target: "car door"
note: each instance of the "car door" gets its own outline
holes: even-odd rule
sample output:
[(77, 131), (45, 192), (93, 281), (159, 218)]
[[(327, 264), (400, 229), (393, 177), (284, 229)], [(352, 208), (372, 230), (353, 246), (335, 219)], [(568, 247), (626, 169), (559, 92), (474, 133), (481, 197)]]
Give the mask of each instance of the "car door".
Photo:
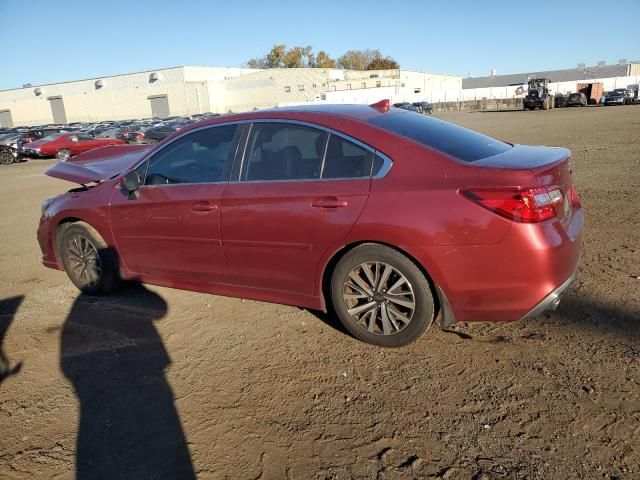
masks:
[(78, 134), (69, 138), (73, 141), (72, 153), (82, 153), (95, 148), (102, 146), (101, 142), (97, 141), (94, 137), (86, 134), (82, 134)]
[(228, 267), (228, 281), (233, 284), (305, 295), (313, 295), (315, 272), (322, 254), (329, 249), (335, 249), (353, 226), (362, 210), (369, 194), (371, 164), (373, 155), (370, 150), (338, 135), (311, 126), (284, 122), (255, 122), (249, 128), (237, 181), (232, 181), (224, 192), (222, 202), (222, 236), (224, 252)]
[(227, 183), (229, 170), (235, 151), (237, 126), (232, 124), (202, 128), (178, 137), (156, 152), (136, 169), (143, 184), (137, 192), (137, 198), (131, 198), (122, 190), (116, 190), (111, 201), (111, 224), (117, 247), (126, 267), (137, 274), (178, 282), (216, 283), (223, 280), (226, 270), (221, 244), (220, 229), (220, 205), (221, 195)]

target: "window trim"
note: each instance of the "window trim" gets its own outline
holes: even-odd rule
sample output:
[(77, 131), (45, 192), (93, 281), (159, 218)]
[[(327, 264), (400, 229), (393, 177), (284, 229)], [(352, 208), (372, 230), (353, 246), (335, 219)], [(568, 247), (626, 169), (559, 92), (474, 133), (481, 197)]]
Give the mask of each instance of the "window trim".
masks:
[[(229, 183), (271, 183), (294, 182), (309, 182), (343, 180), (356, 180), (379, 179), (385, 177), (393, 165), (392, 159), (375, 148), (360, 141), (348, 135), (325, 126), (299, 120), (281, 119), (271, 119), (263, 118), (243, 121), (243, 123), (249, 123), (244, 140), (240, 142), (242, 144), (241, 151), (236, 153), (236, 159), (239, 163), (239, 169), (233, 169), (234, 177), (229, 179)], [(321, 178), (305, 179), (262, 180), (242, 180), (242, 176), (245, 166), (245, 161), (247, 153), (248, 141), (255, 123), (283, 123), (304, 126), (323, 131), (327, 134), (321, 166)], [(324, 169), (324, 163), (330, 135), (335, 135), (355, 144), (370, 152), (374, 155), (382, 158), (383, 164), (379, 171), (376, 175), (371, 175), (371, 170), (368, 176), (354, 177), (326, 178), (322, 178), (322, 174)], [(373, 169), (374, 161), (371, 161), (371, 169)]]
[[(302, 125), (318, 129), (341, 137), (364, 148), (383, 159), (383, 165), (377, 174), (369, 177), (358, 177), (354, 179), (380, 179), (386, 176), (393, 165), (393, 160), (388, 156), (374, 147), (339, 131), (326, 126), (304, 121), (279, 118), (260, 118), (258, 119), (249, 119), (237, 120), (205, 125), (182, 132), (160, 148), (153, 149), (138, 162), (122, 172), (116, 177), (122, 177), (131, 171), (135, 170), (157, 153), (169, 147), (175, 142), (192, 133), (208, 129), (231, 125), (236, 125), (238, 129), (236, 133), (237, 138), (233, 155), (232, 162), (227, 172), (226, 179), (218, 182), (184, 183), (160, 185), (141, 185), (140, 188), (152, 188), (178, 186), (230, 183), (249, 183), (240, 181), (248, 140), (253, 124), (258, 123), (286, 123)], [(354, 180), (347, 177), (348, 178), (338, 178), (295, 180), (281, 180), (277, 182), (305, 181)], [(258, 180), (254, 182), (268, 182), (263, 180)], [(145, 178), (148, 164), (145, 168)]]
[[(212, 125), (206, 125), (184, 132), (170, 141), (170, 142), (158, 149), (151, 152), (133, 167), (128, 170), (125, 174), (135, 170), (145, 163), (144, 172), (144, 178), (141, 182), (139, 188), (157, 188), (183, 186), (196, 186), (225, 184), (229, 183), (230, 176), (234, 166), (243, 131), (243, 126), (238, 122), (226, 122)], [(236, 130), (233, 137), (229, 155), (231, 155), (230, 164), (225, 166), (223, 173), (223, 179), (215, 182), (191, 182), (164, 184), (145, 185), (145, 183), (148, 172), (149, 164), (151, 158), (169, 147), (175, 142), (191, 134), (206, 130), (231, 125), (236, 125)]]

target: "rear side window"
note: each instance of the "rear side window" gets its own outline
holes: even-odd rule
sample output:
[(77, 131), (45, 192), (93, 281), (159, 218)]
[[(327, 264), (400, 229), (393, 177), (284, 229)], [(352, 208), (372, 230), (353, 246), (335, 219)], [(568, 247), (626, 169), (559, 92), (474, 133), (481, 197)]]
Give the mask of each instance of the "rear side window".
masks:
[(369, 177), (371, 170), (371, 165), (373, 154), (368, 150), (339, 136), (331, 134), (328, 141), (322, 174), (322, 178), (350, 178)]
[(150, 158), (148, 165), (145, 182), (146, 185), (178, 184), (183, 183), (210, 183), (224, 181), (226, 168), (231, 160), (232, 146), (237, 125), (224, 126), (208, 128), (191, 133), (171, 143)]
[(511, 149), (511, 145), (475, 131), (444, 121), (423, 115), (410, 112), (398, 112), (379, 116), (369, 120), (371, 124), (410, 139), (466, 162), (471, 162), (499, 154)]
[(317, 129), (301, 125), (282, 123), (254, 123), (251, 128), (246, 149), (242, 179), (246, 181), (260, 181), (295, 180), (316, 179), (320, 178), (322, 159), (326, 138), (326, 132)]

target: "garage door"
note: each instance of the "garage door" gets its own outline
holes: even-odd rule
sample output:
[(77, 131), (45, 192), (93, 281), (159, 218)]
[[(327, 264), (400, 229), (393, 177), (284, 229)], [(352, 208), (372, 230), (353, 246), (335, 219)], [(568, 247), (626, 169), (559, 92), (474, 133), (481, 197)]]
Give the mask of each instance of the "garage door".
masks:
[(10, 110), (2, 110), (4, 111), (0, 111), (0, 127), (13, 127), (13, 123)]
[(165, 118), (169, 116), (169, 109), (168, 98), (165, 94), (164, 96), (158, 96), (148, 97), (151, 105), (152, 117)]
[(51, 102), (50, 103), (53, 119), (54, 124), (67, 124), (67, 119), (63, 101), (62, 97), (51, 97), (47, 99)]

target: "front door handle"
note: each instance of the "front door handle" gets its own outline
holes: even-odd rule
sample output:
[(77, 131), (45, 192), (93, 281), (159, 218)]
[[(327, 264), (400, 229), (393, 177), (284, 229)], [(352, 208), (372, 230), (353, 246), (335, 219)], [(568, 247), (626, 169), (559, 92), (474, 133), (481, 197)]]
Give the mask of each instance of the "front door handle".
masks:
[(335, 197), (325, 197), (323, 198), (319, 198), (312, 201), (311, 206), (317, 208), (323, 208), (332, 209), (349, 206), (347, 200), (340, 200)]
[(218, 208), (218, 206), (209, 202), (197, 202), (191, 206), (191, 211), (198, 212), (205, 212), (216, 211)]

